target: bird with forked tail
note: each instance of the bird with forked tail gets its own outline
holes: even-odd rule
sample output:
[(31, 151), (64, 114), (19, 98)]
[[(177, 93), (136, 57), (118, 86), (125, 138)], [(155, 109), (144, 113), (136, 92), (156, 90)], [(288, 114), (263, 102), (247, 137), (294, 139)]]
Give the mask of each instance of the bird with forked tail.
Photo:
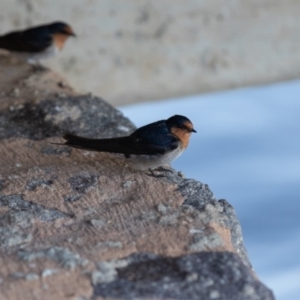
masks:
[(133, 167), (141, 170), (152, 169), (166, 165), (181, 155), (188, 145), (190, 136), (192, 132), (196, 132), (191, 121), (186, 117), (179, 115), (175, 115), (166, 120), (161, 120), (141, 127), (128, 136), (122, 137), (102, 139), (94, 139), (81, 137), (69, 134), (66, 134), (63, 138), (67, 141), (63, 145), (86, 150), (93, 151), (116, 153), (124, 154), (125, 158), (129, 160)]
[(40, 59), (44, 59), (51, 56), (55, 55), (57, 51), (62, 49), (66, 40), (71, 36), (75, 37), (76, 36), (71, 26), (63, 22), (54, 22), (54, 23), (32, 27), (24, 30), (16, 31), (11, 32), (4, 35), (0, 36), (0, 48), (10, 51), (14, 55), (21, 59), (27, 60), (30, 63), (34, 64), (38, 64)]

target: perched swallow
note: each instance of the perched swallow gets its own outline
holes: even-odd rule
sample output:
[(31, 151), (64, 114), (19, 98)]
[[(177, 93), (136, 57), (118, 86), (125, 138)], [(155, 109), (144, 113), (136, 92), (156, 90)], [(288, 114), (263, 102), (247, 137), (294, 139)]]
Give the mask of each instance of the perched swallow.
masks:
[(61, 22), (56, 22), (50, 24), (34, 27), (21, 31), (16, 31), (8, 33), (4, 35), (0, 36), (0, 48), (7, 50), (18, 56), (18, 57), (26, 60), (30, 63), (34, 63), (42, 59), (55, 55), (58, 50), (61, 50), (64, 44), (68, 37), (72, 36), (76, 36), (72, 29), (68, 24)]
[(128, 136), (115, 138), (101, 139), (93, 139), (67, 134), (63, 137), (66, 141), (64, 145), (76, 148), (93, 151), (116, 153), (124, 154), (126, 158), (130, 161), (133, 167), (140, 170), (153, 169), (168, 164), (181, 155), (188, 145), (190, 136), (192, 132), (196, 132), (191, 121), (187, 118), (179, 115), (175, 115), (166, 120), (158, 121), (141, 127)]

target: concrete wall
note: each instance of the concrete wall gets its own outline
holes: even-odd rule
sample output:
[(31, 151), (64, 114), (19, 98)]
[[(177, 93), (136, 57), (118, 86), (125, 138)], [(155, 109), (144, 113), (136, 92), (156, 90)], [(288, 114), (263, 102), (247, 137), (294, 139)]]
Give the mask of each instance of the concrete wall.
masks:
[(63, 20), (70, 23), (78, 35), (78, 39), (69, 40), (60, 56), (45, 63), (52, 68), (63, 73), (79, 91), (90, 91), (104, 98), (113, 104), (117, 104), (183, 95), (300, 77), (300, 0), (294, 0), (186, 0), (150, 0), (146, 1), (136, 0), (74, 0), (70, 1), (54, 0), (0, 0), (0, 33), (15, 29), (57, 20)]

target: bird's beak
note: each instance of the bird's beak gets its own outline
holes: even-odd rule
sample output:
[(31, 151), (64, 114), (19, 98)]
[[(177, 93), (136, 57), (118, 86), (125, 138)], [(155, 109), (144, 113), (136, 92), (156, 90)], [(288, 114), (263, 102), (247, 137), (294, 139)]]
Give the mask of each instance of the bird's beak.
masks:
[(196, 133), (198, 132), (194, 129), (193, 129), (190, 131)]
[(74, 37), (78, 37), (77, 36), (73, 31), (70, 35)]

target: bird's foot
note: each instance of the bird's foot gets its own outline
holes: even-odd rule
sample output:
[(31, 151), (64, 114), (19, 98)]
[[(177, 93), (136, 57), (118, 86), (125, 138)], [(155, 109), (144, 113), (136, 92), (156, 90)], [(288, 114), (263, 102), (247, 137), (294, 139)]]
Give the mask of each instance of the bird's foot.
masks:
[(153, 169), (149, 168), (149, 172), (151, 173), (145, 173), (149, 176), (152, 176), (156, 178), (160, 178), (165, 177), (167, 176), (164, 174), (156, 174), (155, 171), (162, 172), (168, 172), (172, 173), (174, 172), (170, 169), (160, 166), (161, 167), (158, 167)]
[(40, 64), (31, 64), (32, 68), (34, 72), (44, 72), (49, 70), (50, 69)]

